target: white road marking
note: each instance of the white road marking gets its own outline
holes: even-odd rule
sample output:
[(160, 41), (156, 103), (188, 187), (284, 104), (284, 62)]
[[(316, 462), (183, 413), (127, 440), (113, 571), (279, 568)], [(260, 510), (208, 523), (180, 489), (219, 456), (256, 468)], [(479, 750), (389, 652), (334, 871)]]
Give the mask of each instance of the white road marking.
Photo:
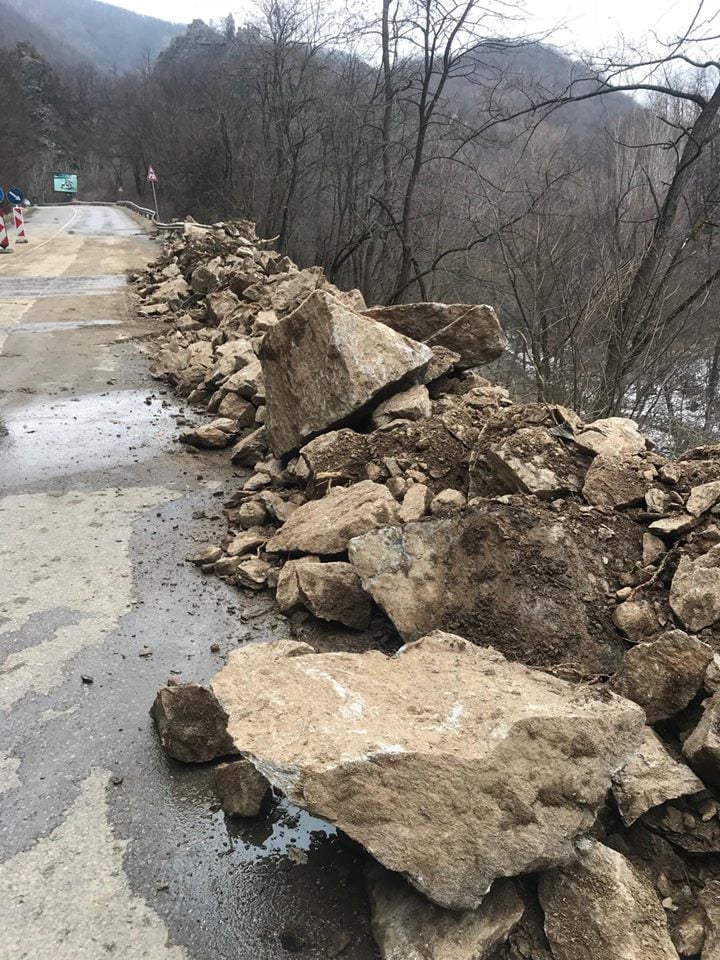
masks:
[(97, 770), (83, 782), (79, 796), (57, 828), (30, 848), (0, 864), (0, 903), (2, 907), (2, 937), (0, 941), (0, 960), (37, 960), (50, 957), (54, 960), (98, 960), (102, 957), (115, 957), (119, 960), (185, 960), (187, 954), (182, 946), (168, 946), (168, 930), (160, 916), (140, 897), (133, 893), (122, 862), (129, 842), (115, 838), (108, 816), (107, 787), (110, 773)]

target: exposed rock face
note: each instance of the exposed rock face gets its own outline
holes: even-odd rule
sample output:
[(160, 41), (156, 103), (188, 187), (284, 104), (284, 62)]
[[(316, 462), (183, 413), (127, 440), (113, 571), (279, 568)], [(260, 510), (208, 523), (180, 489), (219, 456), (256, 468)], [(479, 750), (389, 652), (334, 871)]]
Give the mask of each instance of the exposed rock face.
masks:
[(569, 866), (551, 871), (540, 878), (539, 890), (541, 903), (545, 913), (545, 928), (555, 960), (678, 960), (678, 955), (670, 938), (664, 911), (651, 885), (621, 854), (598, 843), (588, 841), (581, 843), (576, 862)]
[(589, 830), (612, 777), (636, 751), (643, 736), (643, 712), (626, 700), (597, 694), (506, 660), (494, 650), (477, 648), (456, 636), (438, 633), (403, 648), (393, 659), (375, 651), (364, 654), (313, 654), (307, 645), (290, 641), (248, 646), (232, 653), (225, 668), (213, 679), (213, 690), (230, 718), (228, 728), (235, 744), (291, 801), (334, 823), (392, 870), (403, 873), (436, 904), (457, 910), (477, 908), (495, 879), (552, 866), (571, 855), (573, 840)]
[(260, 355), (267, 392), (266, 425), (270, 445), (276, 457), (288, 454), (320, 432), (338, 426), (379, 399), (391, 388), (424, 371), (432, 357), (432, 351), (427, 347), (352, 312), (331, 295), (316, 290), (294, 312), (271, 328), (263, 339)]
[(370, 900), (373, 932), (383, 960), (486, 960), (498, 945), (503, 943), (522, 918), (524, 905), (511, 880), (497, 880), (478, 909), (467, 911), (450, 911), (432, 904), (399, 876), (379, 867), (368, 870), (367, 884)]
[(682, 556), (672, 582), (669, 600), (672, 609), (687, 629), (696, 632), (712, 625), (720, 619), (720, 544), (694, 560), (686, 556)]
[[(498, 503), (480, 503), (452, 516), (376, 530), (351, 542), (348, 553), (367, 591), (392, 620), (404, 640), (413, 640), (436, 628), (452, 629), (483, 645), (491, 635), (493, 644), (510, 658), (534, 664), (571, 663), (588, 675), (614, 673), (620, 664), (624, 647), (612, 624), (610, 612), (604, 622), (597, 614), (604, 605), (603, 588), (608, 573), (597, 550), (598, 521), (583, 513), (572, 522), (542, 509)], [(608, 555), (612, 557), (614, 543), (619, 537), (607, 540)]]
[(472, 367), (482, 365), (498, 358), (502, 353), (507, 343), (495, 311), (488, 305), (478, 305), (430, 303), (416, 303), (390, 306), (378, 306), (365, 311), (364, 315), (372, 318), (413, 339), (434, 346), (442, 346), (458, 354), (460, 358), (456, 365), (462, 367)]
[(214, 784), (224, 812), (230, 816), (245, 817), (255, 817), (260, 813), (263, 800), (271, 785), (266, 779), (248, 760), (240, 759), (227, 763), (219, 764), (213, 771)]
[(227, 716), (210, 688), (196, 683), (170, 683), (158, 691), (150, 712), (155, 721), (162, 745), (171, 756), (183, 762), (205, 762), (221, 756), (237, 753), (232, 740), (227, 731)]
[(650, 643), (641, 643), (626, 652), (621, 669), (614, 681), (614, 690), (642, 706), (646, 713), (648, 722), (652, 724), (675, 715), (692, 701), (702, 687), (706, 670), (713, 658), (712, 650), (703, 642), (678, 630), (672, 630)]
[(639, 751), (614, 778), (613, 792), (624, 823), (630, 825), (647, 811), (660, 804), (684, 795), (704, 790), (704, 785), (685, 764), (672, 757), (655, 733), (647, 727), (642, 745)]
[(694, 769), (701, 773), (703, 777), (716, 786), (720, 786), (720, 693), (716, 693), (712, 698), (705, 702), (703, 716), (698, 724), (685, 742), (683, 748), (683, 754)]
[(336, 487), (320, 500), (311, 501), (298, 508), (268, 543), (267, 550), (273, 552), (304, 553), (326, 555), (340, 554), (345, 551), (350, 540), (368, 531), (398, 521), (399, 506), (387, 487), (368, 480), (346, 488)]
[(486, 455), (500, 477), (507, 485), (509, 489), (548, 498), (555, 497), (563, 493), (580, 491), (581, 479), (575, 462), (562, 443), (542, 427), (526, 427), (518, 430), (502, 442), (490, 447)]

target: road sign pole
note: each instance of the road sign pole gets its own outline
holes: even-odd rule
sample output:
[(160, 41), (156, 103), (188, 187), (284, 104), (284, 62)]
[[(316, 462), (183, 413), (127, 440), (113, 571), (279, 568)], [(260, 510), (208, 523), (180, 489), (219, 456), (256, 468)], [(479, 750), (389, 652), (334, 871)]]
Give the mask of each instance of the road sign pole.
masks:
[(156, 185), (155, 180), (151, 180), (151, 183), (154, 201), (156, 220), (160, 221), (159, 220), (159, 213), (157, 197), (156, 190)]

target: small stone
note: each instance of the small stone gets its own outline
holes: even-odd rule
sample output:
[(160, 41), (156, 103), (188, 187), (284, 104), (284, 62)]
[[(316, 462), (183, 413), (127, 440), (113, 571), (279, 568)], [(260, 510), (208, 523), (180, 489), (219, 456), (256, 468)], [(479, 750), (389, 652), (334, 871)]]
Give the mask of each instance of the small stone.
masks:
[(266, 455), (268, 448), (265, 426), (262, 426), (249, 434), (238, 442), (233, 449), (231, 456), (232, 463), (239, 466), (252, 467), (255, 463)]
[(372, 414), (372, 422), (375, 427), (380, 427), (395, 420), (401, 419), (413, 421), (428, 419), (432, 414), (432, 405), (427, 387), (423, 385), (416, 385), (391, 397), (379, 405)]
[(86, 684), (90, 684), (94, 683), (94, 679), (92, 676), (85, 674), (81, 674), (80, 678), (81, 678), (82, 683)]
[(261, 527), (267, 522), (268, 518), (267, 512), (262, 503), (257, 500), (248, 500), (239, 507), (236, 514), (240, 527), (245, 530), (249, 530), (255, 527)]
[(649, 526), (650, 532), (660, 537), (664, 537), (671, 539), (681, 536), (693, 529), (697, 522), (697, 518), (689, 514), (679, 514), (652, 522)]
[(686, 505), (687, 512), (697, 517), (714, 507), (720, 498), (720, 480), (716, 480), (693, 487), (690, 492)]
[(338, 562), (329, 563), (306, 563), (295, 566), (298, 589), (303, 605), (315, 616), (328, 621), (337, 622), (354, 629), (366, 629), (370, 621), (372, 606), (372, 601), (362, 588), (359, 576), (350, 563)]
[(429, 488), (423, 484), (419, 483), (415, 483), (407, 489), (400, 510), (400, 519), (403, 523), (407, 523), (419, 520), (426, 516), (432, 500), (432, 494)]
[(267, 536), (264, 532), (256, 530), (249, 530), (237, 535), (227, 546), (226, 549), (227, 554), (232, 557), (242, 555), (251, 552), (264, 545), (267, 540)]
[(659, 627), (657, 616), (652, 605), (647, 601), (627, 600), (617, 606), (613, 614), (613, 619), (616, 625), (631, 642), (637, 643), (648, 638), (658, 631)]
[(655, 514), (664, 515), (670, 510), (672, 502), (671, 498), (667, 491), (657, 487), (653, 487), (646, 491), (645, 496), (646, 505), (649, 512)]
[(227, 716), (210, 687), (194, 683), (181, 683), (173, 682), (159, 689), (150, 712), (155, 721), (162, 746), (175, 759), (185, 762), (205, 762), (221, 756), (237, 752), (227, 730)]
[(646, 532), (643, 534), (642, 547), (642, 561), (644, 566), (654, 565), (660, 561), (666, 554), (666, 548), (662, 540), (657, 537), (653, 534)]
[(213, 771), (214, 783), (223, 811), (230, 817), (255, 817), (260, 813), (263, 801), (270, 787), (269, 782), (255, 767), (251, 762), (245, 759), (219, 764)]
[(682, 556), (672, 581), (669, 598), (670, 607), (687, 629), (696, 632), (713, 625), (720, 619), (720, 544), (694, 560), (686, 555)]
[(617, 692), (643, 706), (650, 724), (672, 717), (686, 707), (694, 698), (702, 687), (706, 670), (713, 657), (712, 650), (701, 641), (679, 630), (671, 630), (652, 642), (639, 644), (626, 653), (620, 670), (612, 684)]
[(253, 558), (244, 560), (236, 566), (235, 575), (237, 584), (244, 587), (255, 590), (259, 590), (263, 589), (268, 585), (268, 581), (272, 567), (268, 562), (258, 558)]
[(123, 776), (119, 774), (115, 774), (111, 776), (111, 783), (116, 786), (118, 786), (122, 784), (124, 780)]
[(430, 504), (430, 513), (435, 516), (442, 517), (451, 515), (465, 508), (467, 504), (467, 499), (462, 492), (451, 488), (447, 488), (439, 492), (432, 500)]
[(196, 553), (191, 555), (186, 558), (189, 562), (199, 566), (203, 566), (207, 564), (212, 564), (221, 559), (224, 554), (220, 547), (213, 545), (208, 545)]
[(408, 488), (408, 483), (406, 479), (402, 477), (390, 477), (387, 482), (386, 485), (397, 501), (401, 502)]

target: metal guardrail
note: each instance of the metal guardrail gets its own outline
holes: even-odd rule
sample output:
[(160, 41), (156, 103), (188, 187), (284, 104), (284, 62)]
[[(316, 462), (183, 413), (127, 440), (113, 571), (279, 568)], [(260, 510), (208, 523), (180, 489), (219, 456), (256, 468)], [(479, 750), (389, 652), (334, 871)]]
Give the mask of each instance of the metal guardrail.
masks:
[[(159, 221), (156, 217), (156, 212), (148, 208), (144, 208), (133, 202), (124, 200), (118, 201), (88, 201), (74, 200), (67, 204), (68, 206), (75, 205), (124, 207), (130, 209), (152, 221), (152, 222), (159, 230), (166, 231), (183, 231), (187, 223), (209, 231), (213, 229), (212, 225), (201, 224), (194, 221), (165, 223)], [(36, 204), (37, 207), (48, 206), (50, 204)]]

